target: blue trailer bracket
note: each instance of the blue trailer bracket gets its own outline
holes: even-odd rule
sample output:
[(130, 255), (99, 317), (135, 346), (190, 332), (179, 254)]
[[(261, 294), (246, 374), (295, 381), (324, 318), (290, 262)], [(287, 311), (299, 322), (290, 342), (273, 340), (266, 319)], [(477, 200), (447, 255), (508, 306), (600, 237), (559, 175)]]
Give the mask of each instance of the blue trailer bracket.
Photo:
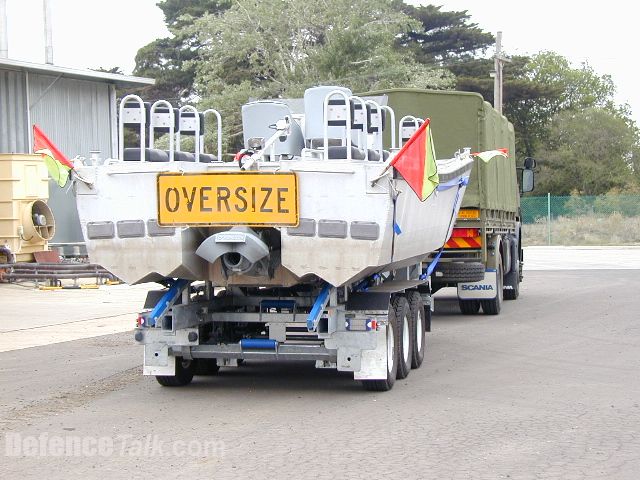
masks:
[(329, 300), (331, 286), (327, 283), (325, 284), (317, 298), (307, 318), (307, 330), (311, 332), (316, 330), (318, 322)]
[(184, 288), (188, 286), (190, 282), (188, 280), (180, 279), (172, 281), (167, 292), (163, 295), (148, 316), (148, 326), (155, 326), (158, 319), (165, 315), (168, 310), (173, 304), (181, 293)]

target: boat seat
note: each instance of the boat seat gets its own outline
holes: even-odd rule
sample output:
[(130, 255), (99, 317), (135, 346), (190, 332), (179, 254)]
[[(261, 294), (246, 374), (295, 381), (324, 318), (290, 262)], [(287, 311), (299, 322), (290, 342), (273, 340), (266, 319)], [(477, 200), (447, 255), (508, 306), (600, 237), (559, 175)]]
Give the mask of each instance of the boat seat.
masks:
[[(380, 161), (380, 155), (379, 151), (370, 149), (368, 149), (368, 160), (371, 161)], [(389, 151), (385, 150), (383, 150), (383, 161), (387, 160), (389, 156)]]
[[(319, 86), (308, 88), (304, 93), (305, 130), (303, 138), (310, 139), (321, 139), (325, 137), (324, 128), (324, 104), (325, 98), (331, 91), (336, 90), (342, 91), (348, 96), (352, 95), (352, 91), (344, 87), (334, 86)], [(345, 123), (340, 126), (335, 126), (330, 123), (328, 129), (328, 138), (345, 138)], [(344, 106), (344, 99), (337, 95), (330, 100), (340, 101)]]
[[(328, 155), (329, 159), (347, 159), (347, 147), (343, 146), (328, 146)], [(351, 158), (354, 160), (365, 160), (365, 155), (363, 151), (353, 146), (351, 148)]]
[[(162, 150), (146, 148), (145, 151), (145, 160), (151, 162), (169, 162), (169, 156), (166, 152)], [(141, 161), (141, 148), (125, 148), (123, 154), (123, 161)]]
[[(186, 136), (194, 136), (196, 132), (195, 131), (195, 119), (192, 123), (191, 120), (195, 116), (194, 112), (188, 111), (184, 111), (180, 114), (179, 123), (179, 134)], [(203, 137), (205, 130), (205, 117), (203, 113), (198, 113), (199, 117), (199, 135)], [(182, 120), (187, 119), (189, 120)]]
[[(156, 121), (154, 127), (154, 133), (170, 133), (170, 125), (169, 121), (170, 115), (169, 109), (165, 107), (159, 107), (155, 109), (154, 114), (150, 114), (156, 116)], [(173, 108), (174, 121), (173, 130), (175, 132), (177, 132), (179, 128), (179, 109)]]
[[(193, 153), (180, 151), (174, 151), (174, 161), (196, 162), (195, 161), (195, 156)], [(168, 156), (169, 156), (169, 151), (165, 151)]]
[[(307, 147), (313, 149), (320, 149), (324, 147), (324, 138), (314, 138), (312, 139), (307, 139), (306, 141)], [(327, 143), (329, 147), (342, 146), (342, 140), (337, 138), (329, 138)], [(355, 147), (355, 144), (351, 144)]]
[(217, 157), (211, 154), (205, 154), (201, 153), (199, 157), (200, 164), (201, 163), (209, 163), (216, 162), (218, 161)]
[[(140, 116), (141, 109), (139, 104), (135, 101), (129, 101), (124, 104), (122, 115), (123, 113), (123, 126), (130, 128), (134, 127), (138, 128), (142, 122), (141, 115)], [(144, 102), (145, 120), (144, 127), (148, 128), (150, 123), (150, 115), (149, 115), (151, 104), (148, 102)]]

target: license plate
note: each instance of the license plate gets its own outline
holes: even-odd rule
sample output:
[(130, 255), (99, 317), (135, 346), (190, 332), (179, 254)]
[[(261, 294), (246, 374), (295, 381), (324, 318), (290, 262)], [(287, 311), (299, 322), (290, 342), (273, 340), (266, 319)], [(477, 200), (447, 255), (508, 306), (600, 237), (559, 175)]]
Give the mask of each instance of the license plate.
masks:
[(157, 178), (158, 208), (158, 224), (166, 226), (228, 226), (235, 225), (258, 226), (297, 226), (299, 217), (297, 179), (295, 173), (217, 173), (160, 173)]

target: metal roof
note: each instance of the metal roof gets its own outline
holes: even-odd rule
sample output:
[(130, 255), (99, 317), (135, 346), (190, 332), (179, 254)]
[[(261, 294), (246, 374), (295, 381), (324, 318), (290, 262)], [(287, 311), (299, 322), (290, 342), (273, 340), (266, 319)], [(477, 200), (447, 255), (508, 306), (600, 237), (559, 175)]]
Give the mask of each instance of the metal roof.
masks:
[(130, 87), (150, 85), (155, 84), (155, 80), (150, 78), (131, 76), (81, 69), (76, 69), (54, 65), (34, 63), (10, 59), (0, 58), (0, 69), (7, 69), (40, 74), (45, 75), (61, 76), (67, 78), (97, 81), (116, 84), (119, 87)]

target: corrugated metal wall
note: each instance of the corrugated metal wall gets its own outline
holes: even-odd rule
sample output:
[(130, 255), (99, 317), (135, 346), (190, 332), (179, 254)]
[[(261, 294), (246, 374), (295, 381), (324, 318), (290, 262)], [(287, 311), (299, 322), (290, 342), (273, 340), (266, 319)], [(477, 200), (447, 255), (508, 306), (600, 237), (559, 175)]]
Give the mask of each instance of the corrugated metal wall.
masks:
[[(30, 104), (31, 123), (38, 124), (49, 138), (70, 158), (79, 155), (89, 159), (91, 150), (100, 150), (102, 158), (112, 157), (112, 136), (110, 98), (110, 87), (108, 83), (73, 79), (9, 70), (0, 68), (0, 153), (29, 153), (29, 126), (27, 100)], [(74, 243), (83, 241), (73, 192), (58, 187), (54, 182), (50, 182), (49, 203), (56, 220), (56, 232), (52, 243)], [(72, 253), (71, 249), (66, 249), (65, 253)]]
[(90, 150), (100, 150), (104, 158), (111, 156), (111, 132), (109, 94), (109, 84), (103, 83), (29, 74), (29, 94), (31, 105), (31, 122), (39, 125), (51, 140), (70, 158), (80, 155), (89, 158)]
[(23, 72), (19, 72), (8, 70), (0, 70), (0, 153), (24, 153), (28, 151), (27, 110), (26, 102), (25, 75)]

